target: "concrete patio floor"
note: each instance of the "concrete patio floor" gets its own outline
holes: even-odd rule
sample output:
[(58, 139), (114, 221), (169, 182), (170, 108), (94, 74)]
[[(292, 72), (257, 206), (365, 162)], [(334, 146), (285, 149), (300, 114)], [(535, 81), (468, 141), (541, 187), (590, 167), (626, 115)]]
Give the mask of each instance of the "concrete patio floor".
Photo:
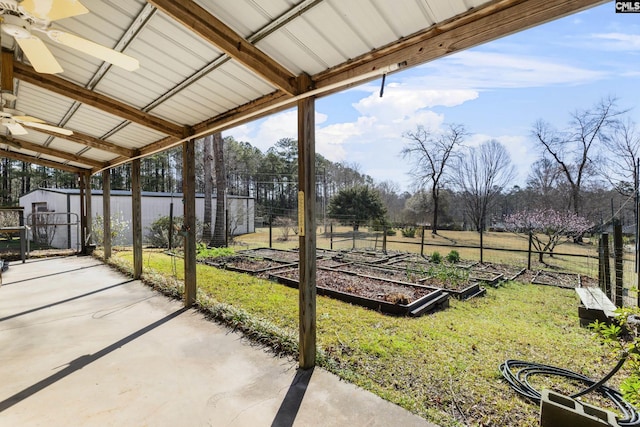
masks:
[(3, 275), (0, 290), (0, 426), (253, 426), (435, 426), (404, 410), (319, 368), (310, 371), (299, 371), (295, 360), (276, 357), (222, 326), (207, 320), (197, 311), (184, 309), (182, 305), (119, 273), (91, 257), (68, 257), (13, 263)]

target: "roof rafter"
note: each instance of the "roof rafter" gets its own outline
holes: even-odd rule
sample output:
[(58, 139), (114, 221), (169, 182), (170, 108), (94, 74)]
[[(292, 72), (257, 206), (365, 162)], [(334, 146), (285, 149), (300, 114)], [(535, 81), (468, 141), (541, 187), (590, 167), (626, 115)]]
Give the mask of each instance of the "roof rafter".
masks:
[(92, 167), (104, 167), (105, 163), (100, 161), (87, 158), (75, 154), (36, 144), (14, 137), (10, 139), (5, 137), (0, 137), (0, 143), (11, 145), (17, 148), (33, 151), (67, 160), (85, 164)]
[(60, 163), (23, 154), (8, 150), (0, 150), (3, 157), (5, 157), (29, 163), (61, 170), (73, 173), (87, 173), (91, 170)]
[(14, 77), (50, 91), (102, 110), (108, 113), (172, 136), (186, 137), (190, 134), (190, 129), (144, 112), (122, 102), (84, 88), (54, 75), (37, 73), (32, 67), (20, 62), (14, 62)]
[(128, 148), (117, 145), (92, 136), (75, 131), (72, 135), (62, 135), (58, 133), (38, 128), (37, 132), (43, 133), (55, 137), (67, 140), (89, 147), (101, 150), (103, 151), (115, 153), (125, 157), (132, 157), (135, 155), (135, 151)]
[(189, 0), (147, 0), (170, 17), (218, 47), (227, 54), (245, 66), (261, 76), (276, 87), (291, 95), (297, 95), (297, 88), (295, 82), (296, 76), (272, 58), (260, 50), (202, 7)]

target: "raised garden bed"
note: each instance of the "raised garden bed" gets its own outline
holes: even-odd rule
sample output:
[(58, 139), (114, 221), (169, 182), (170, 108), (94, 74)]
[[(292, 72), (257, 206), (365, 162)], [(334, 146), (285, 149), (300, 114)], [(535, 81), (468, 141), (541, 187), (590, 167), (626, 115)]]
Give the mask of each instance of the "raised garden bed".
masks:
[(232, 271), (246, 273), (254, 275), (271, 271), (272, 270), (284, 268), (291, 268), (296, 266), (296, 264), (287, 262), (267, 259), (259, 259), (242, 256), (234, 256), (230, 257), (224, 257), (218, 258), (214, 261), (206, 261), (205, 263), (212, 266)]
[(500, 281), (504, 280), (504, 275), (501, 273), (497, 273), (492, 271), (476, 270), (472, 270), (470, 273), (469, 278), (471, 281), (482, 282), (487, 284), (491, 286), (497, 286)]
[(555, 272), (544, 270), (538, 270), (531, 281), (531, 283), (536, 284), (566, 288), (576, 288), (582, 286), (582, 276), (574, 273), (567, 273)]
[(381, 264), (386, 262), (395, 257), (378, 252), (371, 252), (353, 251), (348, 252), (339, 252), (332, 256), (332, 260), (333, 259), (337, 261), (348, 262), (352, 262), (372, 264)]
[(423, 272), (390, 268), (385, 268), (382, 266), (373, 266), (358, 264), (346, 264), (337, 268), (339, 270), (346, 271), (367, 277), (380, 278), (397, 281), (414, 283), (438, 289), (442, 289), (449, 293), (457, 299), (467, 299), (476, 296), (480, 296), (486, 293), (486, 289), (480, 287), (479, 283), (472, 283), (468, 281), (450, 280), (445, 280), (430, 276), (430, 271)]
[[(341, 271), (319, 268), (316, 273), (316, 287), (318, 295), (326, 295), (353, 304), (362, 306), (389, 314), (413, 316), (419, 316), (433, 311), (437, 309), (448, 307), (449, 303), (449, 294), (440, 289), (368, 277)], [(299, 288), (299, 272), (296, 268), (271, 274), (270, 278), (288, 286)]]
[(299, 259), (299, 255), (297, 251), (282, 250), (269, 248), (259, 248), (255, 249), (238, 252), (239, 255), (254, 258), (262, 258), (277, 261), (297, 263)]

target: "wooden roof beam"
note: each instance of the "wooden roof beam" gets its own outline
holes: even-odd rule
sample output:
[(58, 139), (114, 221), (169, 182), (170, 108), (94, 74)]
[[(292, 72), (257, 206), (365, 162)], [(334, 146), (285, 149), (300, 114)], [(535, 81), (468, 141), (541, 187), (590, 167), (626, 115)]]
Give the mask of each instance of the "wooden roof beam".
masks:
[(0, 150), (0, 156), (46, 167), (49, 167), (73, 173), (86, 173), (90, 172), (90, 170), (48, 160), (42, 159), (8, 150)]
[(75, 100), (84, 104), (89, 105), (111, 114), (171, 136), (186, 137), (190, 134), (190, 129), (144, 112), (136, 108), (122, 102), (84, 88), (54, 75), (37, 73), (32, 67), (20, 62), (14, 62), (14, 77), (55, 93)]
[(85, 164), (88, 166), (100, 168), (107, 165), (103, 162), (80, 156), (73, 153), (66, 152), (30, 142), (16, 138), (15, 137), (10, 139), (2, 136), (0, 136), (0, 144), (7, 144), (18, 148), (36, 152), (60, 158), (66, 160)]
[(34, 130), (54, 137), (71, 141), (85, 146), (120, 155), (126, 157), (133, 157), (135, 154), (135, 150), (129, 149), (103, 140), (92, 136), (75, 131), (72, 135), (62, 135), (59, 133), (39, 128)]
[(289, 95), (297, 95), (296, 76), (240, 35), (206, 10), (191, 0), (147, 0), (170, 17), (210, 42), (219, 48), (228, 55), (262, 77), (269, 82)]

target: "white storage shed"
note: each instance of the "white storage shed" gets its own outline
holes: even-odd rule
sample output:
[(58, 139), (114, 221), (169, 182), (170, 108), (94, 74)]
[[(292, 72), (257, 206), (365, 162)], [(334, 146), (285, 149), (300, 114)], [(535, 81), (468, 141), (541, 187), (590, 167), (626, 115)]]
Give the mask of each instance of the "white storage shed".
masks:
[[(52, 189), (46, 188), (33, 191), (20, 197), (20, 206), (24, 206), (25, 224), (32, 226), (32, 233), (44, 233), (51, 246), (58, 248), (79, 248), (80, 224), (80, 189)], [(177, 217), (183, 215), (182, 193), (142, 192), (141, 202), (143, 237), (154, 220), (164, 216), (169, 216), (171, 203), (173, 203), (173, 215)], [(227, 204), (229, 232), (232, 236), (255, 231), (255, 203), (253, 198), (240, 196), (227, 196)], [(112, 223), (117, 220), (131, 224), (132, 206), (131, 191), (111, 190), (110, 202)], [(102, 190), (92, 190), (91, 204), (92, 218), (103, 215)], [(196, 215), (199, 222), (204, 221), (204, 194), (196, 194)], [(132, 245), (132, 229), (130, 225), (118, 238), (115, 244)], [(46, 216), (41, 215), (37, 217), (41, 221), (58, 224), (54, 226), (38, 226), (33, 214), (47, 212)], [(216, 199), (212, 197), (212, 228), (215, 221)]]

